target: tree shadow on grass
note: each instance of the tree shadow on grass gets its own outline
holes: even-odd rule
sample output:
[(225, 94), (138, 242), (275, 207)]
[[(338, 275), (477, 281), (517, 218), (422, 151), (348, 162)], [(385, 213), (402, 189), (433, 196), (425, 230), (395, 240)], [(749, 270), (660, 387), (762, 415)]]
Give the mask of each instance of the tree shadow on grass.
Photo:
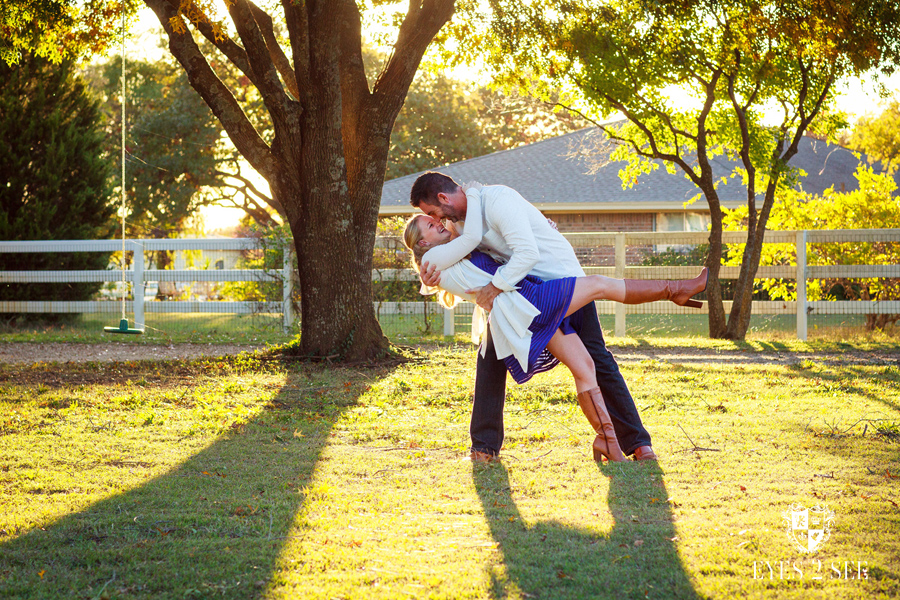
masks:
[[(532, 598), (564, 599), (633, 598), (698, 598), (678, 554), (674, 521), (667, 498), (662, 469), (654, 463), (600, 466), (600, 471), (610, 479), (608, 506), (614, 520), (613, 528), (606, 533), (576, 527), (555, 521), (542, 521), (529, 526), (524, 523), (512, 493), (507, 468), (501, 464), (473, 467), (474, 483), (492, 534), (502, 553), (505, 572), (492, 572), (492, 595), (503, 599), (516, 589)], [(603, 498), (587, 500), (582, 510), (587, 512), (603, 510)]]
[[(857, 385), (853, 382), (870, 378), (874, 375), (858, 365), (830, 365), (826, 371), (819, 370), (807, 363), (798, 363), (790, 366), (791, 375), (811, 383), (820, 382), (827, 391), (839, 391), (843, 393), (852, 393), (883, 404), (889, 408), (900, 411), (900, 404), (894, 399), (899, 396), (888, 397), (864, 386)], [(880, 377), (882, 383), (900, 396), (900, 373), (895, 368), (885, 367)]]
[(0, 596), (14, 598), (179, 598), (254, 598), (262, 596), (304, 501), (304, 489), (309, 487), (334, 423), (357, 402), (358, 392), (348, 389), (329, 396), (306, 395), (297, 391), (309, 385), (296, 374), (290, 374), (284, 387), (261, 413), (170, 470), (134, 489), (99, 502), (0, 546)]

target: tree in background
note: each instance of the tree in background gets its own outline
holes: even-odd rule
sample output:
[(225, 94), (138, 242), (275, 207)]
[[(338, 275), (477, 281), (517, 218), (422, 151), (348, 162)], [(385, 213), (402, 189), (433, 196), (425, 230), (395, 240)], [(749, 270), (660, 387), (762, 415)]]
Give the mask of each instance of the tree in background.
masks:
[(92, 0), (88, 3), (63, 0), (5, 0), (0, 7), (0, 61), (10, 65), (19, 63), (23, 58), (33, 56), (42, 57), (55, 64), (60, 62), (63, 58), (86, 54), (101, 54), (107, 49), (115, 33), (120, 30), (122, 0)]
[[(71, 60), (55, 65), (44, 59), (27, 54), (13, 67), (0, 62), (0, 140), (0, 182), (0, 239), (7, 241), (36, 240), (108, 239), (115, 234), (116, 226), (110, 183), (115, 164), (106, 153), (102, 119), (98, 104), (87, 92), (85, 83), (75, 75)], [(0, 254), (0, 271), (106, 269), (110, 253), (72, 253)], [(0, 287), (0, 300), (87, 300), (99, 289), (100, 283), (6, 284)]]
[[(163, 61), (152, 63), (140, 60), (127, 62), (126, 133), (126, 194), (128, 209), (126, 235), (133, 237), (166, 238), (180, 233), (190, 218), (200, 207), (211, 203), (205, 189), (215, 183), (221, 129), (206, 105), (191, 88), (182, 72)], [(117, 57), (92, 69), (92, 79), (105, 101), (103, 107), (107, 117), (109, 147), (116, 148), (121, 142), (121, 57)]]
[[(157, 61), (129, 60), (127, 64), (126, 143), (127, 154), (126, 177), (129, 208), (127, 236), (161, 238), (179, 234), (202, 206), (221, 205), (240, 209), (262, 226), (275, 225), (268, 196), (241, 172), (244, 166), (233, 148), (224, 143), (222, 128), (207, 106), (191, 87), (183, 70), (166, 60)], [(104, 100), (103, 106), (107, 119), (110, 148), (121, 144), (121, 57), (116, 57), (107, 62), (89, 67), (86, 73), (92, 86)]]
[(471, 158), (492, 152), (495, 146), (485, 133), (479, 118), (483, 108), (477, 91), (466, 85), (440, 74), (422, 71), (412, 85), (391, 134), (388, 164), (385, 178), (390, 179), (417, 172), (452, 162)]
[(847, 141), (848, 147), (866, 154), (870, 164), (879, 161), (888, 172), (895, 172), (900, 165), (900, 99), (894, 97), (885, 109), (878, 117), (867, 115), (859, 119)]
[[(647, 2), (643, 0), (623, 0), (587, 2), (492, 0), (493, 14), (487, 21), (474, 12), (456, 24), (456, 33), (470, 57), (485, 56), (501, 83), (547, 99), (557, 90), (567, 90), (575, 102), (584, 98), (583, 108), (605, 135), (620, 144), (610, 159), (629, 161), (621, 176), (626, 187), (662, 160), (673, 173), (678, 168), (697, 186), (709, 205), (711, 214), (710, 251), (706, 263), (710, 269), (709, 326), (711, 337), (743, 339), (749, 326), (754, 277), (760, 262), (763, 236), (777, 193), (794, 185), (797, 173), (789, 167), (802, 137), (815, 119), (819, 134), (830, 135), (843, 125), (839, 115), (831, 115), (837, 80), (874, 69), (891, 72), (900, 54), (900, 7), (892, 0), (802, 0), (798, 2), (748, 1), (726, 3), (709, 0)], [(722, 258), (723, 213), (717, 189), (727, 181), (714, 175), (713, 162), (719, 155), (740, 160), (740, 167), (733, 174), (744, 181), (748, 208), (747, 237), (730, 317), (726, 320), (718, 274)], [(689, 91), (693, 100), (673, 101), (670, 94), (674, 87)], [(764, 120), (764, 109), (775, 107), (779, 112), (775, 123)], [(615, 115), (625, 116), (622, 125), (603, 123)]]
[(403, 108), (397, 118), (392, 132), (386, 179), (391, 179), (452, 163), (535, 142), (583, 128), (587, 123), (578, 116), (564, 110), (554, 112), (554, 105), (526, 96), (508, 95), (445, 76), (434, 67), (422, 70), (411, 86)]
[[(773, 229), (784, 230), (841, 229), (875, 229), (900, 222), (900, 198), (894, 193), (897, 187), (892, 175), (885, 173), (877, 174), (861, 165), (856, 174), (859, 184), (859, 190), (843, 193), (828, 189), (820, 197), (797, 190), (787, 190), (779, 198), (770, 215), (769, 222)], [(808, 248), (808, 265), (900, 265), (900, 244), (893, 242), (812, 243)], [(832, 278), (823, 280), (810, 280), (807, 285), (808, 300), (900, 300), (900, 278)], [(760, 263), (767, 266), (796, 264), (795, 247), (791, 244), (765, 244)], [(796, 282), (792, 280), (766, 279), (757, 284), (774, 299), (796, 300)], [(898, 314), (866, 314), (866, 330), (882, 329), (900, 319)], [(746, 226), (747, 208), (743, 207), (726, 213), (725, 226), (727, 230), (741, 230)], [(739, 260), (732, 260), (729, 264), (737, 265)]]

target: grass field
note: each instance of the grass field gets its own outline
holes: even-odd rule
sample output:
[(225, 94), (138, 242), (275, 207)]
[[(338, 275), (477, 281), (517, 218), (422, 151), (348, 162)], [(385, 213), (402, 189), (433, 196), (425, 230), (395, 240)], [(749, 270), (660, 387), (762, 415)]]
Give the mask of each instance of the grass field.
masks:
[[(101, 343), (105, 341), (125, 342), (142, 344), (199, 343), (279, 344), (287, 341), (297, 332), (283, 333), (281, 314), (240, 315), (211, 313), (147, 313), (145, 335), (120, 335), (103, 333), (104, 326), (117, 327), (119, 315), (91, 314), (77, 315), (67, 322), (54, 324), (40, 323), (0, 324), (0, 342), (58, 342)], [(635, 338), (708, 337), (708, 317), (704, 315), (673, 315), (635, 314), (626, 316), (627, 335)], [(810, 315), (808, 333), (810, 340), (865, 340), (900, 342), (900, 328), (893, 326), (882, 332), (865, 332), (862, 315)], [(392, 340), (402, 343), (440, 340), (443, 336), (443, 314), (430, 315), (427, 324), (423, 315), (384, 315), (380, 321), (384, 333)], [(796, 340), (796, 318), (791, 315), (754, 315), (747, 339), (772, 340)], [(455, 319), (456, 338), (461, 341), (466, 339), (471, 323), (471, 314), (457, 313)], [(614, 330), (614, 316), (600, 315), (601, 325), (609, 336)]]
[[(467, 447), (474, 358), (471, 345), (410, 349), (405, 360), (373, 366), (285, 364), (256, 355), (188, 363), (41, 364), (0, 368), (0, 598), (734, 598), (892, 598), (900, 595), (900, 361), (837, 363), (802, 357), (813, 350), (862, 356), (873, 349), (900, 358), (897, 344), (749, 343), (739, 346), (751, 358), (774, 350), (797, 353), (798, 361), (780, 366), (720, 361), (689, 365), (647, 360), (621, 366), (662, 460), (658, 463), (596, 464), (589, 457), (592, 434), (576, 406), (569, 373), (560, 368), (508, 389), (504, 461), (484, 466), (459, 461)], [(794, 504), (827, 506), (836, 513), (830, 537), (814, 555), (801, 554), (788, 539), (782, 515)], [(686, 342), (633, 340), (619, 347), (669, 347)], [(695, 347), (716, 350), (725, 342), (696, 342)]]
[[(214, 343), (279, 344), (288, 341), (299, 329), (287, 334), (283, 331), (282, 314), (178, 313), (153, 313), (146, 315), (143, 335), (123, 335), (104, 333), (104, 327), (118, 327), (120, 316), (111, 314), (88, 314), (74, 315), (64, 322), (55, 323), (41, 322), (23, 322), (0, 324), (0, 342), (56, 342), (99, 343), (110, 341), (144, 344), (177, 343)], [(380, 320), (384, 334), (393, 339), (426, 339), (443, 333), (442, 315), (430, 316), (427, 328), (423, 316), (388, 315)], [(128, 314), (130, 327), (136, 326)]]

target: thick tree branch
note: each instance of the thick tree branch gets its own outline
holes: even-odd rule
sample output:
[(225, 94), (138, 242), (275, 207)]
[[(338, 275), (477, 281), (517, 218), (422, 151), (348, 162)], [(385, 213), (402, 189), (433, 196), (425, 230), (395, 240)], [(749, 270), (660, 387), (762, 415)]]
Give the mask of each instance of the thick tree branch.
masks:
[[(250, 81), (256, 85), (255, 77), (250, 66), (249, 60), (245, 51), (242, 47), (229, 37), (223, 32), (216, 33), (209, 20), (204, 18), (190, 21), (191, 23), (200, 33), (232, 62)], [(178, 11), (178, 3), (172, 0), (167, 1), (173, 11)]]
[[(740, 156), (748, 177), (747, 196), (749, 213), (755, 216), (755, 185), (756, 169), (750, 158), (750, 150), (751, 142), (749, 132), (749, 127), (746, 114), (747, 105), (741, 105), (738, 100), (735, 89), (735, 80), (740, 69), (741, 56), (740, 52), (735, 51), (736, 64), (735, 71), (728, 76), (728, 94), (738, 119), (741, 137)], [(751, 216), (751, 220), (755, 217)]]
[(228, 9), (240, 37), (247, 52), (251, 68), (256, 76), (257, 81), (256, 85), (261, 93), (265, 105), (272, 115), (277, 135), (279, 127), (288, 122), (291, 110), (290, 99), (286, 94), (278, 73), (270, 55), (270, 51), (249, 6), (248, 0), (232, 0), (228, 4)]
[(355, 1), (349, 0), (342, 0), (341, 41), (341, 79), (342, 93), (345, 98), (364, 99), (369, 93), (369, 89), (362, 57), (362, 45), (360, 13)]
[(308, 95), (311, 83), (309, 63), (310, 59), (309, 30), (308, 17), (305, 4), (297, 3), (292, 0), (282, 0), (282, 5), (284, 12), (291, 47), (294, 66), (293, 70), (297, 87), (297, 98), (305, 108), (309, 101)]
[[(709, 162), (707, 147), (707, 137), (706, 121), (711, 111), (716, 98), (715, 91), (719, 80), (722, 74), (722, 70), (715, 70), (711, 79), (706, 88), (706, 99), (697, 119), (698, 129), (696, 142), (697, 146), (697, 158), (701, 171), (700, 181), (706, 181), (708, 185), (712, 185), (714, 177), (712, 167)], [(715, 203), (718, 206), (718, 200), (717, 196), (711, 197), (705, 186), (698, 185), (706, 194), (708, 202), (711, 206)]]
[(271, 59), (289, 92), (293, 95), (295, 99), (299, 99), (299, 89), (296, 75), (275, 34), (272, 17), (250, 0), (246, 0), (251, 12), (262, 34)]
[(262, 176), (268, 179), (276, 175), (276, 166), (270, 149), (247, 118), (234, 96), (213, 71), (186, 27), (183, 32), (176, 32), (172, 26), (172, 19), (181, 19), (166, 0), (143, 0), (156, 15), (169, 39), (169, 49), (185, 70), (192, 87), (198, 92), (217, 117), (237, 149)]

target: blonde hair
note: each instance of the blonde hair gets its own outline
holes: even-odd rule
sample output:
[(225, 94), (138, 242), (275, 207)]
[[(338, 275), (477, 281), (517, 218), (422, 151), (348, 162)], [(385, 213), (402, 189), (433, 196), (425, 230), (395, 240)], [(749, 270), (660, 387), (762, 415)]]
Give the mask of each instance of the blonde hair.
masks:
[[(415, 215), (407, 221), (404, 231), (403, 236), (404, 243), (411, 253), (411, 261), (413, 268), (416, 272), (420, 271), (422, 259), (429, 247), (423, 246), (419, 244), (423, 237), (421, 229), (418, 224), (418, 220), (426, 215)], [(445, 290), (441, 289), (437, 295), (438, 304), (446, 308), (452, 308), (458, 303), (459, 299), (453, 294)]]

